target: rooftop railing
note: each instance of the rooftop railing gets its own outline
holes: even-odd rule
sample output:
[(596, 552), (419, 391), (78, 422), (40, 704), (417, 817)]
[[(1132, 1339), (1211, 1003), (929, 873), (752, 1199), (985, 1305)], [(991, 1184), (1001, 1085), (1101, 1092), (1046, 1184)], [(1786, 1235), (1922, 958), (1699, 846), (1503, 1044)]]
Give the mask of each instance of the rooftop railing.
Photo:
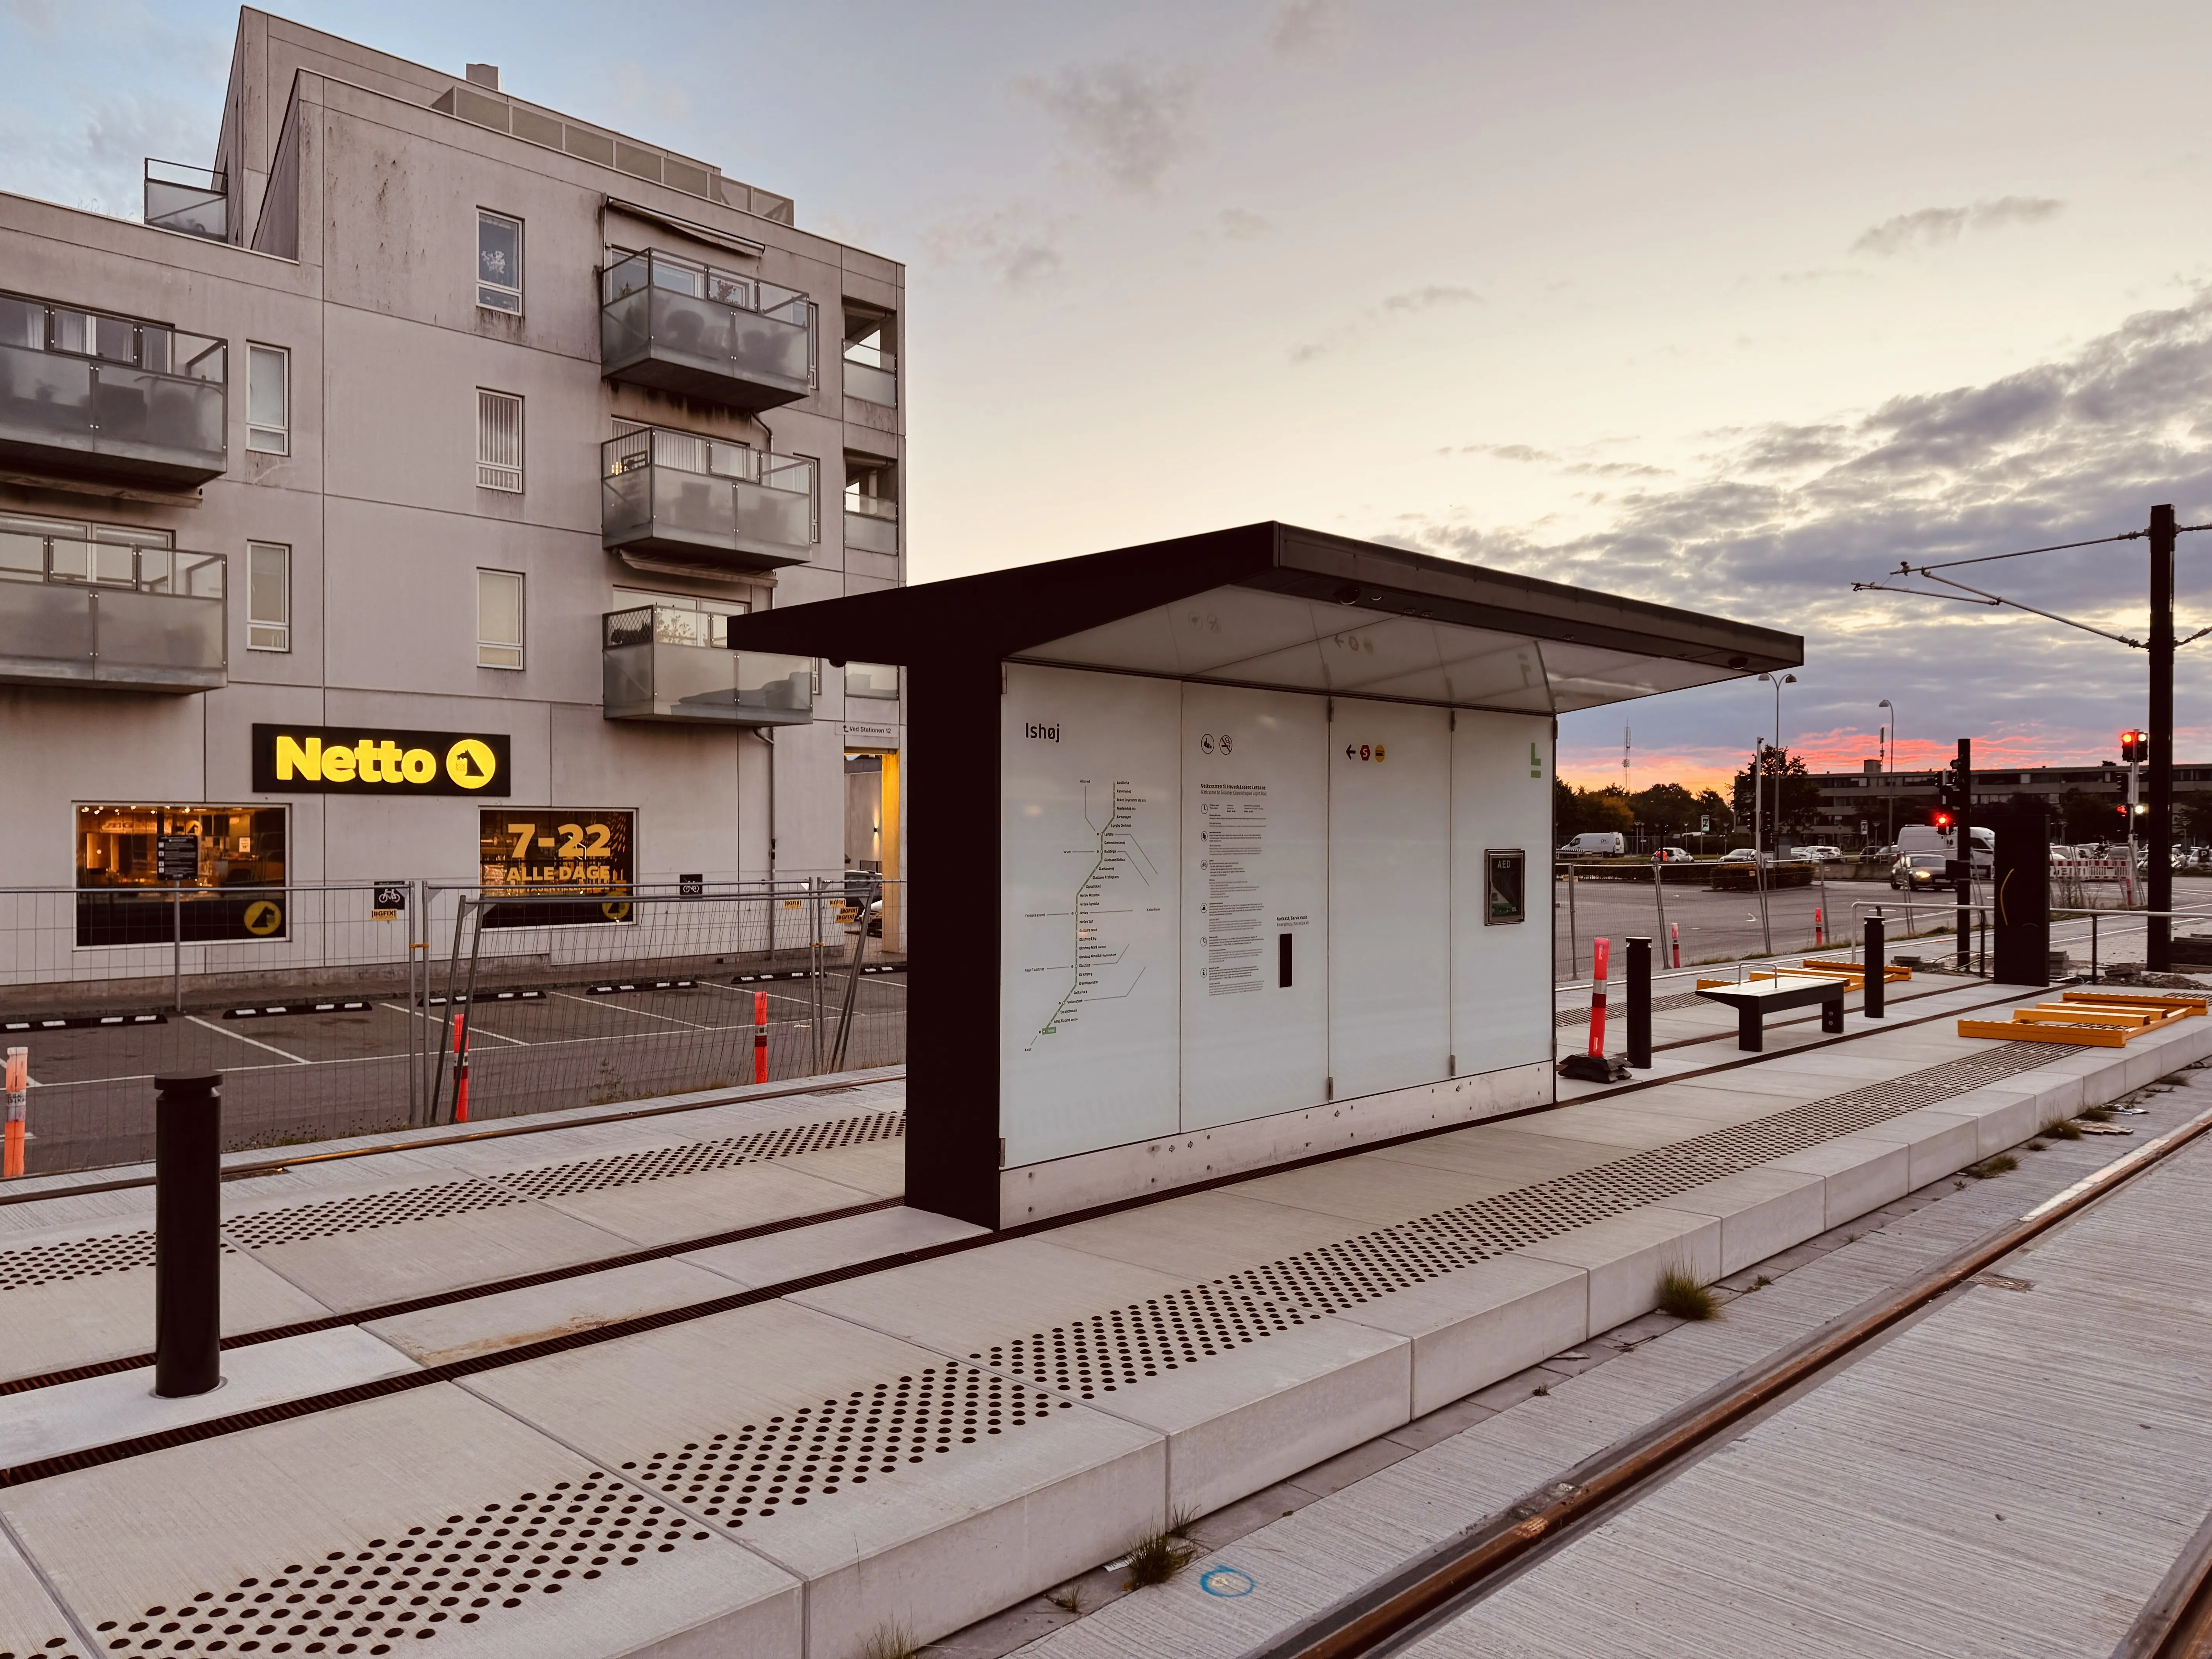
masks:
[(143, 177), (144, 222), (148, 226), (221, 241), (228, 241), (228, 179), (224, 173), (149, 158), (145, 161)]
[(749, 410), (772, 408), (808, 396), (816, 384), (815, 308), (805, 295), (750, 276), (654, 250), (637, 252), (617, 250), (602, 275), (602, 373), (608, 378)]
[(0, 464), (104, 480), (185, 488), (221, 475), (227, 468), (227, 343), (162, 325), (0, 292)]

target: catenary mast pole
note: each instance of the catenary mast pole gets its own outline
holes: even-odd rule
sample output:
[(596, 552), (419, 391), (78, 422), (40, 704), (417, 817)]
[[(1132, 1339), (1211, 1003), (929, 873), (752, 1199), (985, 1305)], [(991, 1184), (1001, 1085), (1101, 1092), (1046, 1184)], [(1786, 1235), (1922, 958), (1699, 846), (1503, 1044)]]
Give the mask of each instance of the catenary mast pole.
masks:
[(2172, 909), (2172, 840), (2174, 659), (2173, 602), (2177, 528), (2175, 508), (2169, 504), (2153, 507), (2150, 521), (2148, 763), (2149, 766), (2148, 902), (2151, 914), (2147, 919), (2147, 965), (2155, 972), (2171, 969), (2170, 921), (2162, 913)]

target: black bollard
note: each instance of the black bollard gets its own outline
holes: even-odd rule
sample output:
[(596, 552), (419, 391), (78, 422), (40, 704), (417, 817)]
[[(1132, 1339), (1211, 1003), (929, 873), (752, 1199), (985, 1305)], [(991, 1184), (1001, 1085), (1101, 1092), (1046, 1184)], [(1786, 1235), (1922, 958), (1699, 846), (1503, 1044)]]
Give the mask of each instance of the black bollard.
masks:
[(1632, 935), (1627, 939), (1626, 1064), (1631, 1067), (1643, 1069), (1651, 1066), (1651, 939)]
[(163, 1397), (191, 1396), (210, 1391), (220, 1384), (219, 1230), (221, 1079), (220, 1075), (156, 1077), (156, 1311), (155, 1394)]
[(1863, 1013), (1869, 1018), (1884, 1018), (1886, 988), (1885, 921), (1881, 915), (1869, 916), (1864, 924), (1864, 947)]

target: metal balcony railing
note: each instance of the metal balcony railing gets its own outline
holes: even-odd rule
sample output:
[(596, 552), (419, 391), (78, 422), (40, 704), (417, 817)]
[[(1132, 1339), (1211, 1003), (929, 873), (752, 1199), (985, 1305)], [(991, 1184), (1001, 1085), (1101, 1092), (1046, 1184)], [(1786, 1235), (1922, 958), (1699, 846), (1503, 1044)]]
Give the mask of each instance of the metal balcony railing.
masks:
[(0, 532), (0, 683), (23, 685), (59, 684), (181, 694), (221, 687), (227, 683), (227, 566), (224, 556)]
[(848, 492), (844, 498), (844, 539), (846, 546), (895, 556), (898, 551), (898, 505), (896, 497), (864, 495)]
[(787, 456), (684, 433), (648, 427), (617, 437), (602, 445), (602, 545), (642, 568), (710, 573), (768, 568), (807, 562), (816, 540), (816, 464), (810, 459)]
[(764, 281), (656, 251), (616, 253), (601, 276), (602, 362), (605, 377), (751, 410), (774, 407), (809, 396), (816, 383), (816, 314), (807, 295)]
[(228, 241), (228, 181), (225, 173), (147, 158), (143, 167), (143, 219), (146, 225), (219, 241)]
[(896, 407), (896, 359), (893, 353), (863, 340), (846, 343), (842, 355), (844, 393), (847, 397), (888, 407)]
[(723, 641), (725, 617), (676, 608), (648, 605), (607, 614), (603, 617), (603, 713), (605, 719), (761, 726), (803, 724), (811, 720), (813, 663), (808, 657), (731, 650)]
[(227, 344), (146, 321), (78, 308), (39, 298), (0, 293), (0, 465), (109, 481), (185, 488), (219, 476), (227, 469)]

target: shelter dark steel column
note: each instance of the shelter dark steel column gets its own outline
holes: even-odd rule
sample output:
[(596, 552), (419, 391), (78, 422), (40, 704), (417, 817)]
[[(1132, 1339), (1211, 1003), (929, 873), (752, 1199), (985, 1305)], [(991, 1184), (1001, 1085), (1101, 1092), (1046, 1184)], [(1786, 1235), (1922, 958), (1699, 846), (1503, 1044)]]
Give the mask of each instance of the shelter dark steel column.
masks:
[(1972, 775), (1970, 738), (1957, 739), (1957, 766), (1959, 786), (1956, 819), (1954, 827), (1954, 849), (1957, 855), (1959, 902), (1956, 909), (1956, 939), (1959, 967), (1962, 972), (1972, 972), (1972, 919), (1974, 850), (1971, 833), (1972, 799)]
[(156, 1274), (155, 1394), (165, 1398), (208, 1393), (220, 1383), (219, 1232), (221, 1074), (156, 1077)]
[(2170, 504), (2153, 507), (2150, 523), (2148, 761), (2149, 764), (2148, 902), (2153, 915), (2147, 919), (2147, 963), (2154, 972), (2171, 969), (2170, 921), (2162, 913), (2172, 908), (2172, 853), (2174, 664), (2173, 603), (2177, 527), (2175, 508)]
[(1864, 1016), (1870, 1018), (1886, 1018), (1886, 925), (1884, 918), (1877, 915), (1869, 916), (1864, 923), (1863, 969), (1864, 973), (1863, 998)]
[(2049, 847), (2047, 818), (2039, 802), (2027, 795), (2014, 795), (2009, 806), (1993, 816), (1996, 836), (1991, 902), (1993, 924), (1992, 976), (1996, 982), (2041, 987), (2049, 982)]
[(1651, 939), (1632, 935), (1627, 939), (1626, 1065), (1634, 1068), (1649, 1068), (1651, 1064)]

